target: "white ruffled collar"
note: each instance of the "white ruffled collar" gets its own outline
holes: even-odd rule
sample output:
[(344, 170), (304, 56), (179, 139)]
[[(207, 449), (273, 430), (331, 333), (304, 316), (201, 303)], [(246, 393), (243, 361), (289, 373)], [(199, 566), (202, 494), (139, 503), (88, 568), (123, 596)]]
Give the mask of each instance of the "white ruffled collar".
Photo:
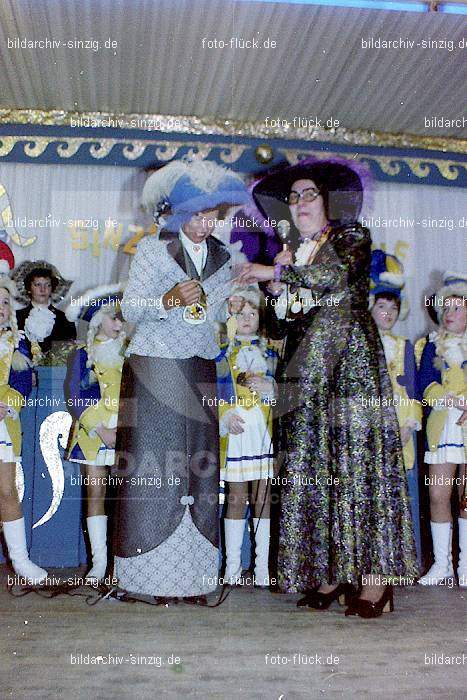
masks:
[(295, 261), (298, 266), (302, 266), (306, 265), (310, 257), (318, 245), (318, 241), (311, 239), (303, 239), (298, 248), (295, 254)]
[(383, 331), (379, 331), (382, 342), (385, 354), (386, 360), (389, 363), (395, 358), (397, 350), (397, 340), (395, 336), (389, 331)]
[(463, 334), (458, 334), (437, 332), (436, 337), (433, 339), (436, 347), (436, 352), (437, 356), (443, 359), (450, 366), (456, 365), (461, 366), (467, 360), (467, 332)]
[(36, 304), (32, 301), (32, 308), (25, 322), (25, 329), (26, 335), (31, 342), (41, 342), (51, 335), (56, 319), (55, 315), (48, 306)]
[(119, 338), (114, 339), (110, 338), (103, 340), (96, 338), (95, 337), (93, 345), (93, 356), (94, 360), (99, 366), (112, 368), (121, 366), (124, 360), (122, 348), (123, 346), (123, 340)]

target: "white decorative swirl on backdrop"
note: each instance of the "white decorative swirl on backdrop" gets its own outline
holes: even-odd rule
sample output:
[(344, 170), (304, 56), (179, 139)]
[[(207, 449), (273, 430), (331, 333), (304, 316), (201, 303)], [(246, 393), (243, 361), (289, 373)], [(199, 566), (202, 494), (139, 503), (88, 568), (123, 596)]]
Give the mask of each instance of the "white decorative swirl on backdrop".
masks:
[(33, 525), (33, 529), (44, 524), (53, 517), (60, 505), (63, 496), (64, 488), (64, 471), (59, 446), (65, 449), (67, 444), (69, 431), (72, 423), (72, 417), (67, 411), (59, 411), (51, 414), (43, 421), (40, 427), (39, 438), (40, 446), (43, 458), (47, 466), (52, 484), (52, 497), (50, 505), (45, 514)]

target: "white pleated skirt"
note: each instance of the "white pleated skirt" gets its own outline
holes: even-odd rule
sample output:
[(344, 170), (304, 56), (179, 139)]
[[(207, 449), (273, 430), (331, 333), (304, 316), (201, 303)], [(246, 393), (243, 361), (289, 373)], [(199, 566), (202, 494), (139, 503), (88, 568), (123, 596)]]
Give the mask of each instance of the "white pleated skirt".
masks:
[(425, 451), (425, 462), (428, 464), (442, 464), (447, 463), (458, 464), (462, 464), (466, 461), (464, 443), (464, 439), (462, 426), (456, 425), (462, 413), (459, 409), (453, 407), (448, 410), (448, 415), (436, 449), (435, 451)]
[(244, 421), (243, 432), (237, 435), (229, 434), (228, 451), (225, 465), (221, 470), (220, 476), (221, 480), (233, 482), (243, 482), (271, 478), (273, 474), (273, 450), (272, 441), (264, 415), (260, 407), (255, 406), (249, 410), (237, 405), (235, 410)]

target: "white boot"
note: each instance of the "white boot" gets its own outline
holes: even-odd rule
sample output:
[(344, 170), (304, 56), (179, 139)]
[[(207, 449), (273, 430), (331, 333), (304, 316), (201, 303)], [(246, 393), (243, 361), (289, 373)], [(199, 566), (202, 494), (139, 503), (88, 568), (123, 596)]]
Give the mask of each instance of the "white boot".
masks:
[(224, 582), (233, 585), (237, 584), (241, 579), (242, 572), (241, 555), (242, 546), (245, 527), (245, 520), (227, 519), (225, 517), (224, 522), (226, 557), (226, 566), (224, 576)]
[(418, 583), (422, 585), (437, 585), (445, 580), (454, 576), (452, 560), (452, 522), (440, 523), (431, 522), (431, 529), (433, 545), (433, 549), (435, 561), (427, 573), (423, 577), (419, 579)]
[(269, 572), (269, 552), (270, 530), (270, 518), (253, 518), (255, 541), (255, 568), (254, 572), (255, 578), (255, 584), (260, 587), (269, 587), (270, 583)]
[(457, 571), (459, 582), (459, 586), (463, 588), (467, 588), (467, 519), (460, 518), (458, 519), (459, 531), (459, 559)]
[(96, 580), (98, 581), (104, 578), (107, 567), (107, 516), (103, 515), (91, 516), (87, 518), (87, 528), (91, 546), (92, 560), (93, 566), (86, 576), (87, 581)]
[(30, 585), (37, 585), (44, 581), (47, 576), (47, 571), (33, 563), (29, 558), (26, 542), (25, 524), (24, 517), (16, 520), (3, 522), (3, 529), (4, 535), (12, 565), (16, 574), (22, 578), (25, 578)]

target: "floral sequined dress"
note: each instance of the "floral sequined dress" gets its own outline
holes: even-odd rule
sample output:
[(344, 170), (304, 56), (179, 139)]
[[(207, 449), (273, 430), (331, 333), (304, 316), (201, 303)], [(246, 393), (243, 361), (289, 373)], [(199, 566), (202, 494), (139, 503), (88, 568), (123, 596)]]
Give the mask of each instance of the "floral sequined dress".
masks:
[(312, 289), (317, 300), (316, 307), (281, 323), (286, 339), (285, 355), (279, 374), (279, 461), (282, 465), (282, 483), (278, 567), (279, 588), (285, 592), (301, 592), (323, 582), (335, 583), (348, 581), (357, 584), (361, 574), (412, 577), (418, 574), (406, 480), (397, 417), (392, 401), (392, 388), (378, 331), (368, 311), (368, 294), (371, 242), (369, 231), (357, 224), (332, 229), (311, 265), (283, 267), (281, 280), (289, 285), (291, 293), (298, 287)]

